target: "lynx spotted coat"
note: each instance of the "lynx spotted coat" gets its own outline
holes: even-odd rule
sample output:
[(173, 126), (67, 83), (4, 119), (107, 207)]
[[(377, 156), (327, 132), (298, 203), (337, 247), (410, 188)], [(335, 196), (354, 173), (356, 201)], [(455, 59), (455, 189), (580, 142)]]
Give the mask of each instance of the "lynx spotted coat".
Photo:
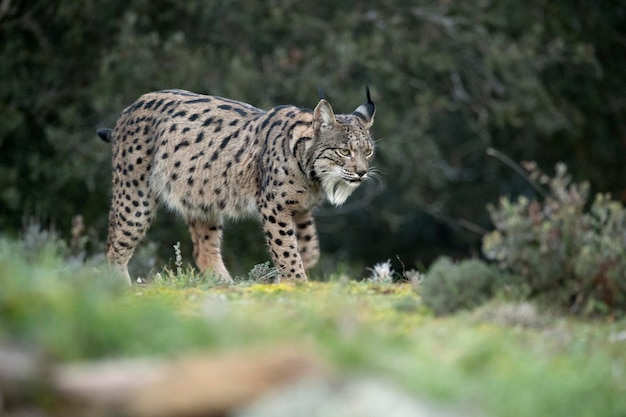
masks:
[(329, 102), (322, 98), (313, 111), (290, 106), (279, 106), (266, 111), (238, 101), (179, 90), (165, 90), (144, 95), (122, 112), (114, 129), (99, 129), (98, 135), (113, 146), (113, 187), (107, 247), (107, 256), (110, 264), (122, 272), (130, 282), (127, 266), (135, 248), (147, 231), (159, 202), (181, 215), (188, 223), (194, 247), (194, 258), (200, 270), (211, 272), (227, 283), (232, 280), (221, 258), (221, 240), (224, 219), (255, 216), (261, 219), (273, 261), (283, 279), (306, 280), (306, 269), (311, 268), (319, 258), (318, 241), (311, 210), (325, 198), (335, 205), (341, 205), (358, 186), (369, 177), (369, 164), (375, 150), (370, 131), (374, 119), (375, 107), (367, 90), (367, 102), (349, 114), (335, 114)]

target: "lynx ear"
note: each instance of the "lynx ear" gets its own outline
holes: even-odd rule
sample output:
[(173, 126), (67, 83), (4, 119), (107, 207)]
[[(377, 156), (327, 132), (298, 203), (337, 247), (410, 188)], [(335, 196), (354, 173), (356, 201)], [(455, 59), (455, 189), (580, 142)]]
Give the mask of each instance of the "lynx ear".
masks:
[(329, 102), (324, 99), (321, 99), (315, 108), (313, 114), (313, 126), (315, 131), (317, 132), (321, 129), (328, 129), (336, 125), (336, 119), (332, 108)]
[(372, 125), (374, 120), (375, 110), (375, 105), (371, 99), (369, 87), (366, 87), (366, 91), (367, 101), (366, 103), (361, 105), (352, 113), (364, 121), (365, 127), (369, 129)]

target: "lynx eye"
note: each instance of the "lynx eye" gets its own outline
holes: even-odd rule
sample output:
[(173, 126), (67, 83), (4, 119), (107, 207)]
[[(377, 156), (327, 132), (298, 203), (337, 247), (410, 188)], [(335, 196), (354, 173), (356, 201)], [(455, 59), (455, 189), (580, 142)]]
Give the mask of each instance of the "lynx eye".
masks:
[(350, 157), (352, 153), (350, 149), (344, 148), (339, 148), (335, 150), (340, 156), (345, 157)]
[(365, 157), (368, 158), (372, 157), (374, 152), (373, 148), (370, 148), (365, 151)]

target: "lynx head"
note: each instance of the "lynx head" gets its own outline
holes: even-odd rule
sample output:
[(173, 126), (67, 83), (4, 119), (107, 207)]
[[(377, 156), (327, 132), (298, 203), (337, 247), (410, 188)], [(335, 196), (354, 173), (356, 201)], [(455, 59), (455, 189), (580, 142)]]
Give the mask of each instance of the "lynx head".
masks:
[(367, 101), (350, 114), (341, 114), (335, 115), (329, 102), (322, 98), (313, 111), (313, 123), (315, 146), (313, 162), (313, 175), (318, 179), (327, 198), (333, 205), (338, 206), (342, 205), (356, 188), (365, 180), (371, 176), (369, 164), (374, 154), (374, 144), (369, 130), (374, 122), (375, 106), (371, 99), (368, 87), (367, 91)]

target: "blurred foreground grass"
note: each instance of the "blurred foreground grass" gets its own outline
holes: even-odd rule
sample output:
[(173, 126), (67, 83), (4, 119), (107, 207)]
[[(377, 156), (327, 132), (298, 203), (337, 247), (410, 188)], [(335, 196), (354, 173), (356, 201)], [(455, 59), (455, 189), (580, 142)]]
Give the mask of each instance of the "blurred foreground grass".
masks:
[(418, 395), (497, 416), (626, 416), (626, 321), (585, 321), (557, 316), (539, 311), (531, 305), (496, 300), (476, 310), (436, 319), (421, 302), (418, 289), (406, 284), (389, 284), (358, 282), (337, 276), (329, 282), (295, 285), (244, 282), (228, 287), (219, 286), (194, 273), (166, 274), (147, 285), (138, 285), (128, 288), (118, 282), (101, 266), (97, 268), (62, 261), (50, 247), (33, 256), (16, 243), (0, 239), (0, 343), (34, 348), (61, 362), (89, 359), (181, 354), (192, 351), (227, 351), (235, 348), (280, 345), (284, 343), (300, 344), (319, 352), (342, 373), (375, 374), (391, 379)]

